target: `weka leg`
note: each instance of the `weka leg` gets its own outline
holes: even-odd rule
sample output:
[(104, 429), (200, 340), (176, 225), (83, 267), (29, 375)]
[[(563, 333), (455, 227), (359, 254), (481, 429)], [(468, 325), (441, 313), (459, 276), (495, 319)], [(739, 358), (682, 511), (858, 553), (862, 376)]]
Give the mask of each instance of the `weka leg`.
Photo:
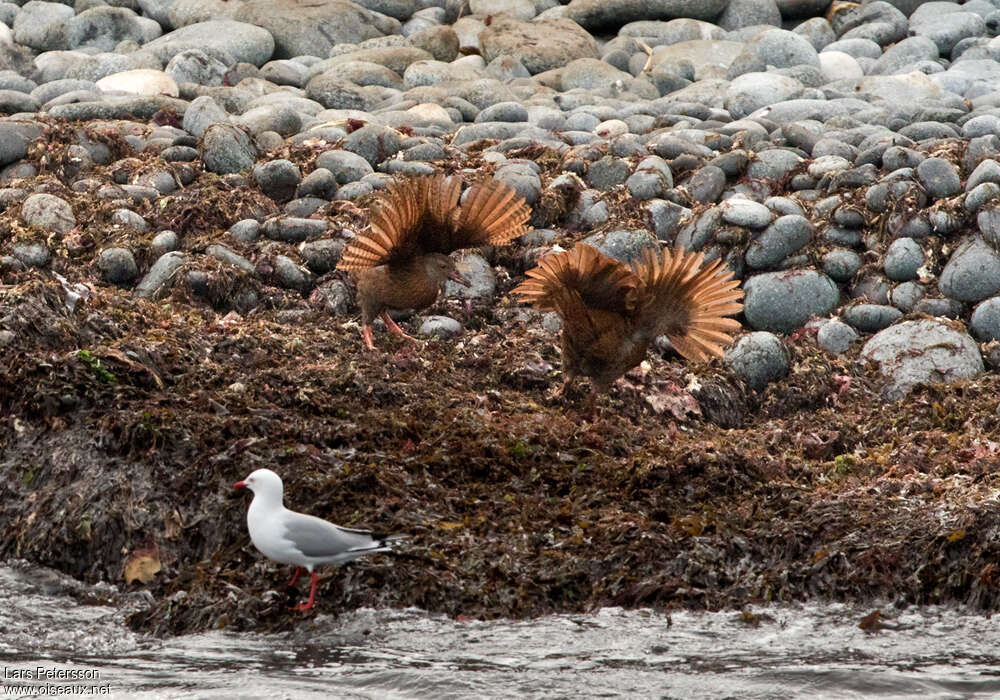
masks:
[(383, 312), (382, 317), (386, 324), (389, 331), (400, 336), (405, 339), (410, 340), (415, 342), (419, 342), (418, 339), (406, 334), (390, 316), (388, 312)]
[(571, 372), (564, 372), (564, 376), (563, 381), (560, 387), (552, 392), (551, 398), (556, 399), (562, 398), (565, 396), (575, 377)]
[(364, 324), (362, 327), (362, 337), (365, 345), (368, 350), (374, 351), (375, 347), (373, 343), (372, 332), (372, 326), (369, 324)]

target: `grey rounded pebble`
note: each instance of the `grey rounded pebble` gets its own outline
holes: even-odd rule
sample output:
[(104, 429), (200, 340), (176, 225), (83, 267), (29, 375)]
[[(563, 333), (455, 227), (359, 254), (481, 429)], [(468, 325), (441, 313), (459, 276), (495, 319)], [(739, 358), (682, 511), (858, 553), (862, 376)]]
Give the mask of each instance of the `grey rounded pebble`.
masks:
[(757, 202), (740, 197), (733, 197), (721, 203), (720, 208), (722, 213), (723, 221), (733, 225), (759, 229), (766, 227), (771, 223), (772, 215), (767, 207)]
[(286, 256), (282, 255), (276, 255), (273, 263), (276, 279), (279, 285), (285, 288), (301, 292), (305, 292), (309, 287), (311, 280), (310, 275), (292, 260)]
[(259, 222), (253, 219), (245, 219), (237, 222), (228, 229), (228, 234), (235, 240), (245, 243), (250, 243), (255, 241), (259, 238), (260, 230), (260, 226)]
[(202, 156), (205, 167), (208, 171), (221, 174), (242, 172), (252, 167), (257, 156), (257, 151), (249, 134), (235, 125), (215, 123), (209, 126), (202, 137)]
[(324, 200), (331, 200), (336, 195), (337, 187), (337, 183), (336, 178), (332, 172), (322, 167), (318, 167), (301, 181), (296, 191), (296, 196), (301, 197), (317, 197)]
[(976, 302), (995, 295), (1000, 289), (1000, 255), (981, 238), (978, 234), (967, 239), (955, 250), (941, 274), (939, 280), (939, 288), (945, 296), (962, 302)]
[(832, 319), (821, 325), (817, 332), (817, 343), (826, 350), (835, 354), (840, 354), (847, 350), (860, 335), (849, 325), (838, 319)]
[(363, 177), (374, 172), (372, 164), (362, 156), (350, 151), (342, 150), (330, 150), (322, 153), (317, 157), (316, 164), (318, 168), (323, 168), (331, 172), (338, 184), (343, 185), (359, 181)]
[(903, 315), (899, 309), (892, 306), (877, 304), (860, 304), (849, 307), (841, 313), (844, 321), (859, 331), (867, 333), (877, 332), (891, 325)]
[(890, 293), (890, 302), (897, 308), (906, 313), (912, 312), (923, 297), (926, 291), (923, 285), (915, 281), (909, 281), (901, 284), (892, 289)]
[[(814, 229), (810, 221), (803, 216), (788, 215), (780, 217), (773, 222), (756, 238), (748, 246), (745, 259), (748, 266), (757, 269), (776, 266), (809, 243), (814, 234)], [(771, 212), (767, 209), (769, 218)]]
[(175, 251), (164, 254), (157, 260), (135, 288), (136, 295), (145, 298), (156, 298), (167, 289), (175, 273), (187, 260), (183, 252)]
[(603, 191), (609, 190), (616, 186), (624, 183), (628, 176), (629, 168), (628, 163), (623, 159), (608, 155), (593, 163), (588, 170), (586, 180), (590, 186)]
[(928, 195), (933, 199), (939, 199), (955, 195), (962, 191), (960, 178), (957, 168), (948, 161), (942, 158), (934, 157), (922, 161), (916, 168), (916, 174)]
[(586, 238), (583, 242), (595, 247), (603, 254), (623, 262), (628, 262), (638, 259), (641, 255), (643, 250), (650, 248), (655, 250), (659, 249), (659, 245), (655, 237), (645, 230), (616, 230), (605, 234), (599, 234)]
[(151, 243), (151, 253), (157, 258), (164, 254), (178, 249), (179, 245), (179, 239), (176, 233), (171, 230), (164, 230), (157, 234), (153, 239)]
[(39, 268), (46, 266), (49, 262), (51, 258), (51, 253), (48, 247), (42, 243), (26, 243), (22, 244), (17, 244), (12, 248), (13, 256), (25, 266)]
[[(375, 125), (367, 125), (352, 132), (345, 137), (342, 145), (343, 149), (361, 156), (373, 167), (396, 154), (402, 147), (402, 138), (399, 132), (387, 127)], [(326, 167), (336, 174), (335, 170), (328, 165), (317, 161), (318, 167)], [(341, 181), (338, 175), (338, 183)]]
[(790, 365), (788, 352), (781, 340), (770, 332), (756, 331), (743, 336), (725, 355), (725, 362), (736, 375), (755, 390), (761, 390), (770, 383), (785, 376), (788, 372)]
[(898, 323), (876, 334), (865, 345), (862, 351), (862, 357), (878, 362), (882, 375), (888, 380), (882, 395), (889, 401), (901, 400), (917, 383), (941, 383), (973, 378), (984, 372), (984, 364), (977, 345), (969, 335), (945, 323), (930, 318)]
[(901, 238), (894, 241), (889, 247), (886, 253), (883, 266), (886, 274), (891, 280), (901, 282), (916, 279), (918, 269), (924, 264), (924, 254), (920, 244), (911, 238)]
[(26, 224), (48, 232), (69, 233), (76, 225), (76, 220), (71, 205), (62, 198), (46, 193), (37, 193), (29, 196), (23, 203), (21, 207), (20, 218)]
[(225, 246), (218, 244), (208, 245), (204, 252), (220, 261), (238, 268), (250, 274), (255, 274), (256, 270), (253, 264), (248, 260)]
[(744, 313), (750, 326), (758, 330), (789, 333), (801, 327), (813, 316), (824, 316), (838, 303), (840, 294), (836, 284), (824, 274), (811, 270), (790, 270), (781, 272), (763, 273), (750, 278), (744, 285), (745, 292)]
[(142, 216), (129, 209), (120, 208), (113, 212), (111, 218), (112, 223), (130, 228), (141, 233), (145, 233), (148, 229), (148, 224)]
[(846, 249), (835, 249), (826, 253), (822, 260), (823, 270), (829, 277), (838, 282), (848, 282), (854, 279), (862, 264), (862, 260), (856, 252)]
[(941, 317), (953, 319), (959, 318), (963, 312), (963, 307), (962, 303), (953, 299), (943, 298), (922, 298), (916, 305), (913, 310), (914, 312), (936, 317)]
[(302, 258), (306, 265), (314, 274), (321, 275), (328, 273), (335, 268), (346, 246), (346, 242), (341, 239), (319, 239), (312, 241), (306, 242), (301, 245), (299, 251)]
[(446, 316), (435, 315), (424, 317), (419, 327), (418, 334), (427, 337), (433, 337), (446, 338), (454, 336), (460, 333), (462, 329), (461, 324), (456, 320)]
[(350, 312), (353, 296), (347, 284), (337, 278), (318, 285), (311, 293), (309, 299), (311, 304), (318, 307), (328, 313), (335, 315), (345, 315)]
[(525, 107), (517, 102), (498, 102), (480, 111), (475, 120), (477, 122), (528, 122), (528, 113)]
[(444, 291), (447, 296), (468, 299), (492, 299), (496, 289), (497, 280), (495, 272), (488, 262), (480, 255), (473, 253), (468, 253), (456, 260), (456, 269), (465, 277), (469, 284), (465, 286), (450, 280), (446, 282)]
[(991, 297), (978, 304), (973, 311), (970, 321), (970, 332), (980, 343), (1000, 339), (1000, 297)]
[(107, 282), (118, 285), (130, 284), (138, 275), (138, 268), (134, 256), (128, 249), (117, 247), (103, 249), (98, 257), (97, 263), (103, 277)]
[(298, 217), (279, 217), (266, 220), (261, 230), (271, 239), (294, 243), (299, 243), (322, 234), (329, 230), (329, 223), (324, 220)]
[(278, 202), (286, 202), (294, 196), (297, 187), (302, 180), (301, 172), (297, 165), (285, 159), (277, 159), (257, 164), (253, 168), (253, 177), (265, 195)]

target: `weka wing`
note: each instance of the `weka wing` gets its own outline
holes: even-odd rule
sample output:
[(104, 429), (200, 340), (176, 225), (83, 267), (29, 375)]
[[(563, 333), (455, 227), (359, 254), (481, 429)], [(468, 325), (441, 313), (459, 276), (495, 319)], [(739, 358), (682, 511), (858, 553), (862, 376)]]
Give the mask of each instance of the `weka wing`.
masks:
[(352, 241), (343, 254), (338, 269), (357, 270), (406, 261), (420, 255), (431, 253), (449, 254), (455, 250), (487, 244), (499, 244), (523, 234), (530, 213), (524, 202), (511, 187), (496, 181), (471, 187), (464, 206), (458, 207), (462, 184), (458, 178), (436, 175), (395, 179), (385, 190), (377, 195), (371, 207), (369, 230)]
[(731, 271), (718, 259), (702, 268), (703, 254), (690, 252), (678, 247), (673, 251), (666, 249), (661, 251), (645, 250), (640, 261), (632, 264), (634, 273), (641, 283), (640, 293), (641, 298), (637, 324), (650, 331), (652, 337), (663, 334), (667, 335), (675, 349), (685, 358), (692, 361), (702, 361), (712, 356), (721, 357), (725, 346), (732, 342), (732, 336), (742, 327), (737, 320), (725, 317), (742, 311), (743, 292)]
[(630, 315), (636, 308), (640, 283), (631, 270), (620, 262), (601, 253), (589, 245), (578, 243), (572, 250), (547, 255), (540, 259), (537, 266), (527, 272), (527, 279), (512, 291), (523, 302), (529, 303), (543, 311), (560, 310), (560, 302), (566, 298), (560, 291), (564, 289), (573, 290), (587, 308), (612, 312), (624, 316)]

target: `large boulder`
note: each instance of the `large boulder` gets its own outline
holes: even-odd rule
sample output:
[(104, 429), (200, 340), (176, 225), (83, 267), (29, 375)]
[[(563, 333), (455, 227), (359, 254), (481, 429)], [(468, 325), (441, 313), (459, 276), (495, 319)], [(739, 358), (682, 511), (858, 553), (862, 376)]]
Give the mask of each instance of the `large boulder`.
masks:
[(275, 44), (274, 40), (268, 31), (252, 24), (229, 20), (213, 20), (189, 25), (171, 32), (145, 45), (143, 49), (154, 53), (164, 64), (177, 54), (190, 49), (200, 49), (208, 53), (215, 51), (223, 52), (236, 61), (248, 62), (259, 67), (269, 60), (274, 52)]
[(347, 0), (247, 0), (234, 15), (234, 19), (262, 27), (270, 32), (275, 42), (275, 58), (291, 58), (304, 55), (326, 57), (333, 46), (339, 44), (356, 44), (365, 40), (390, 34), (399, 33), (400, 25), (398, 20), (376, 13)]
[(530, 73), (534, 74), (561, 67), (578, 58), (600, 58), (597, 45), (593, 37), (576, 23), (566, 19), (542, 20), (534, 22), (525, 22), (505, 15), (495, 16), (487, 28), (479, 34), (479, 38), (484, 59), (488, 63), (501, 56), (512, 56), (518, 59)]
[(917, 383), (940, 383), (972, 378), (984, 371), (984, 364), (976, 343), (960, 326), (935, 319), (923, 319), (899, 323), (879, 332), (866, 343), (861, 356), (876, 362), (887, 382), (882, 394), (889, 400), (902, 399)]
[(690, 18), (710, 21), (719, 16), (728, 4), (728, 0), (572, 0), (566, 8), (565, 16), (589, 30), (598, 29), (617, 28), (627, 23), (639, 20), (666, 20), (678, 18)]

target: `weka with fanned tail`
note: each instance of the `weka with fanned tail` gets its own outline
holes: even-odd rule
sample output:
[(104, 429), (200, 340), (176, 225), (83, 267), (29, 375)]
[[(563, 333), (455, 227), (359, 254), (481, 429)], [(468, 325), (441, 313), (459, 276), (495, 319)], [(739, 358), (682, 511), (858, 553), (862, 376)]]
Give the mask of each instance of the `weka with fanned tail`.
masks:
[(546, 255), (528, 275), (513, 293), (542, 311), (556, 311), (563, 321), (562, 344), (564, 383), (555, 396), (563, 395), (576, 376), (590, 377), (593, 386), (588, 402), (589, 414), (595, 415), (597, 393), (607, 392), (614, 382), (646, 357), (648, 347), (659, 335), (666, 335), (677, 352), (690, 361), (703, 361), (713, 356), (722, 357), (723, 349), (742, 326), (737, 320), (725, 317), (742, 311), (743, 290), (720, 259), (703, 266), (703, 254), (686, 252), (682, 249), (645, 250), (640, 258), (628, 265), (604, 255), (589, 245), (578, 243), (572, 250)]
[(525, 233), (530, 210), (512, 187), (494, 180), (472, 185), (463, 204), (459, 206), (462, 184), (459, 179), (438, 174), (395, 180), (377, 196), (371, 208), (369, 229), (350, 243), (337, 268), (356, 272), (358, 301), (361, 308), (363, 341), (369, 349), (374, 349), (371, 323), (381, 314), (390, 331), (409, 338), (389, 316), (388, 310), (423, 309), (433, 304), (448, 279), (468, 285), (448, 254), (463, 248), (503, 244)]

